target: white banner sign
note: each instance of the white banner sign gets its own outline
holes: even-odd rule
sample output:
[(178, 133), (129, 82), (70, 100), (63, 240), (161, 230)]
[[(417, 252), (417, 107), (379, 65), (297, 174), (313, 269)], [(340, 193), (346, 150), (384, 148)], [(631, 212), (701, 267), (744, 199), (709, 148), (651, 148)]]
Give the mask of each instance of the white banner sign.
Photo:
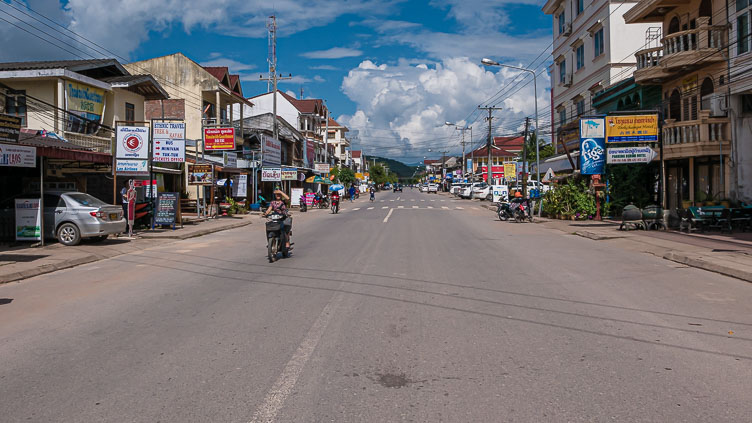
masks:
[(329, 173), (330, 169), (330, 165), (326, 163), (316, 163), (315, 166), (315, 171), (324, 174)]
[(618, 164), (641, 163), (649, 163), (658, 155), (651, 147), (646, 146), (644, 147), (631, 147), (607, 148), (607, 164)]
[(125, 159), (137, 159), (148, 160), (149, 156), (149, 128), (144, 126), (118, 126), (116, 137), (116, 158)]
[(30, 199), (15, 199), (15, 226), (16, 240), (20, 241), (41, 240), (41, 224), (40, 201), (39, 197)]
[(185, 161), (185, 122), (155, 122), (152, 130), (154, 143), (153, 162), (168, 162), (181, 163)]
[(148, 161), (146, 160), (126, 160), (116, 159), (116, 171), (119, 176), (141, 176), (149, 174)]
[(223, 155), (223, 162), (224, 166), (234, 168), (238, 168), (238, 157), (237, 153), (233, 152), (224, 152)]
[(244, 174), (240, 174), (235, 177), (233, 177), (232, 194), (233, 197), (246, 197), (248, 188), (247, 184), (248, 180), (248, 175)]
[(282, 173), (282, 168), (262, 168), (261, 173), (261, 182), (268, 182), (281, 181)]
[(265, 166), (279, 166), (281, 163), (281, 142), (278, 140), (268, 136), (262, 135), (262, 164)]
[(36, 148), (27, 146), (3, 144), (0, 144), (0, 167), (29, 167), (33, 168), (36, 167)]

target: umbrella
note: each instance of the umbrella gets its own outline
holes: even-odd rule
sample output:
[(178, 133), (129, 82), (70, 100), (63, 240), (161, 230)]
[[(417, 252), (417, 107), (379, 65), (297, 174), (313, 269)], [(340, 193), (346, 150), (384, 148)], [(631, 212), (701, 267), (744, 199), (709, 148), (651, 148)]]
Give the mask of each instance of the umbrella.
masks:
[(319, 176), (311, 176), (304, 181), (310, 183), (330, 184), (332, 183), (330, 181)]
[(335, 185), (331, 185), (329, 188), (330, 191), (338, 191), (344, 189), (344, 186), (341, 184), (333, 184)]

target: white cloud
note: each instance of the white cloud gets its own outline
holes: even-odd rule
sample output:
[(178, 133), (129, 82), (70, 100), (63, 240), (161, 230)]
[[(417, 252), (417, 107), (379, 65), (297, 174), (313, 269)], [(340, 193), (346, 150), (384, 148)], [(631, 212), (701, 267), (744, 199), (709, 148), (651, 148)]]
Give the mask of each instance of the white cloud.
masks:
[(324, 78), (319, 75), (315, 75), (313, 79), (316, 82), (322, 83), (326, 81)]
[(338, 47), (334, 47), (326, 50), (312, 51), (303, 53), (300, 55), (307, 58), (316, 59), (337, 59), (351, 57), (357, 57), (362, 55), (364, 53), (360, 50), (351, 48)]
[(316, 66), (311, 66), (308, 68), (314, 70), (318, 70), (337, 71), (341, 69), (331, 65), (318, 65)]
[(222, 57), (218, 56), (212, 56), (216, 53), (212, 53), (210, 56), (211, 60), (204, 61), (200, 63), (202, 66), (213, 67), (228, 67), (231, 74), (233, 74), (244, 71), (252, 70), (256, 68), (256, 65), (239, 62), (235, 60)]
[[(360, 137), (367, 152), (403, 157), (411, 161), (436, 153), (428, 153), (428, 149), (450, 149), (451, 153), (459, 154), (461, 148), (458, 135), (454, 129), (443, 125), (447, 121), (473, 126), (475, 141), (482, 139), (487, 127), (479, 113), (472, 114), (470, 121), (465, 121), (469, 113), (517, 77), (519, 72), (503, 68), (492, 71), (464, 57), (443, 60), (437, 64), (418, 63), (402, 60), (396, 65), (377, 64), (367, 60), (362, 62), (345, 77), (341, 89), (357, 106), (356, 113), (340, 116), (338, 120), (352, 129), (360, 130)], [(495, 134), (506, 134), (519, 131), (525, 116), (532, 116), (534, 112), (533, 88), (532, 83), (498, 105), (505, 110), (495, 113)], [(547, 76), (539, 77), (538, 105), (546, 104)]]

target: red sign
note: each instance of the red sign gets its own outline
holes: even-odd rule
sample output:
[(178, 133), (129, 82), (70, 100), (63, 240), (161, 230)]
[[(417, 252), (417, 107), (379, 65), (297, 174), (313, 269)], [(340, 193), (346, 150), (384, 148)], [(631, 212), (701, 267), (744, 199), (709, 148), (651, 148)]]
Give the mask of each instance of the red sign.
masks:
[[(494, 179), (500, 178), (504, 177), (504, 167), (502, 166), (492, 166), (492, 174)], [(481, 166), (483, 180), (486, 181), (487, 179), (487, 166)]]
[(235, 139), (234, 128), (204, 128), (204, 149), (208, 151), (225, 150), (235, 150)]

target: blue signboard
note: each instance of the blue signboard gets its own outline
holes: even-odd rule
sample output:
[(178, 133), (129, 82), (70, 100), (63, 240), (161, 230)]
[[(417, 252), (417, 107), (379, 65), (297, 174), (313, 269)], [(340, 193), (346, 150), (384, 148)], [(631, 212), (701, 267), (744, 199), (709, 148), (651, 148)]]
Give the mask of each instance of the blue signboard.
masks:
[(606, 156), (605, 145), (605, 138), (581, 138), (580, 151), (580, 164), (581, 174), (586, 175), (599, 175), (605, 173)]

